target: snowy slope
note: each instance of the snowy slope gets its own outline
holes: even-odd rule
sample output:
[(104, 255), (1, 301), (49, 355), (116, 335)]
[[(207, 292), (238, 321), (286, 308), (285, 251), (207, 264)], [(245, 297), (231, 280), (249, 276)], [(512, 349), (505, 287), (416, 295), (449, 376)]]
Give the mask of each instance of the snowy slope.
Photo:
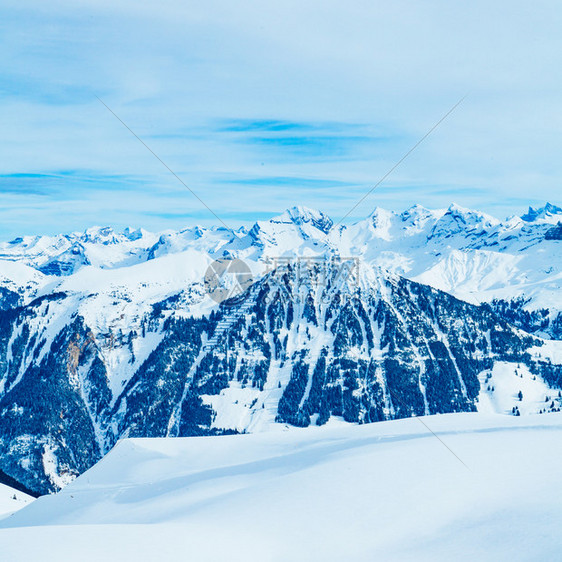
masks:
[(180, 439), (124, 439), (99, 463), (58, 494), (41, 498), (11, 517), (0, 521), (0, 541), (3, 557), (10, 561), (109, 560), (118, 562), (160, 560), (309, 561), (313, 560), (466, 561), (526, 561), (559, 559), (562, 546), (562, 478), (557, 451), (562, 447), (562, 414), (525, 418), (456, 414), (385, 422), (364, 426), (338, 426), (250, 435)]
[(514, 217), (501, 221), (487, 215), (452, 205), (446, 211), (434, 211), (415, 206), (400, 214), (378, 209), (367, 219), (356, 224), (330, 233), (330, 239), (345, 255), (361, 255), (368, 263), (375, 263), (407, 277), (451, 293), (464, 300), (476, 303), (499, 298), (508, 300), (522, 296), (529, 300), (527, 307), (531, 309), (546, 307), (557, 313), (562, 310), (560, 291), (562, 284), (562, 253), (559, 248), (560, 240), (547, 236), (562, 219), (562, 209), (548, 204), (544, 208), (530, 211), (523, 217)]
[(34, 500), (34, 498), (22, 492), (4, 484), (0, 483), (0, 518), (6, 517), (21, 509)]

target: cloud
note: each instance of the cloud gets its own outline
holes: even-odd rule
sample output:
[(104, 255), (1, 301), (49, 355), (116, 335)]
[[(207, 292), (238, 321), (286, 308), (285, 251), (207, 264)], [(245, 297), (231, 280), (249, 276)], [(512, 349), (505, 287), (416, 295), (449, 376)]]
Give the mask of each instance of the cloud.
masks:
[(261, 176), (257, 177), (248, 177), (225, 179), (221, 181), (228, 183), (245, 186), (255, 186), (262, 187), (266, 186), (291, 187), (298, 185), (302, 188), (306, 187), (314, 189), (319, 188), (343, 187), (348, 185), (347, 183), (335, 180), (323, 179), (306, 177), (284, 176)]
[[(0, 238), (18, 232), (67, 230), (110, 221), (150, 227), (181, 227), (183, 218), (217, 221), (96, 99), (97, 94), (221, 217), (243, 221), (254, 211), (256, 217), (299, 203), (324, 209), (338, 219), (405, 154), (464, 93), (468, 98), (368, 199), (356, 212), (368, 212), (377, 204), (399, 209), (416, 202), (444, 208), (451, 200), (504, 215), (547, 200), (560, 203), (562, 101), (560, 97), (562, 56), (562, 8), (558, 2), (540, 0), (536, 3), (475, 0), (469, 3), (353, 0), (343, 4), (334, 0), (268, 2), (213, 0), (198, 4), (170, 0), (159, 4), (128, 1), (60, 0), (48, 4), (33, 0), (4, 7), (0, 27), (4, 55), (0, 61), (0, 155)], [(62, 221), (55, 211), (58, 207), (66, 210)]]
[(230, 120), (224, 120), (224, 124), (216, 129), (220, 132), (275, 132), (298, 131), (308, 131), (317, 130), (323, 126), (304, 122), (293, 122), (280, 120), (262, 119), (232, 119)]

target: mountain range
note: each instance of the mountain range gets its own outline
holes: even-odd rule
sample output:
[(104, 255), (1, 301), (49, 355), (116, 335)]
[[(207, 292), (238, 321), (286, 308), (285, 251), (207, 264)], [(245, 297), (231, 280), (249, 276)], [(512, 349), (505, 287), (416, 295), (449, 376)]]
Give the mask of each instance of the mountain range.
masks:
[[(549, 204), (503, 221), (456, 205), (433, 211), (417, 205), (401, 213), (376, 208), (368, 218), (351, 225), (336, 225), (322, 212), (297, 206), (267, 221), (257, 221), (251, 228), (199, 227), (156, 233), (131, 229), (91, 228), (84, 232), (51, 236), (24, 236), (0, 245), (0, 480), (37, 495), (60, 489), (99, 460), (123, 437), (188, 436), (267, 431), (280, 427), (369, 422), (441, 413), (481, 411), (520, 415), (558, 411), (562, 398), (562, 324), (561, 273), (562, 208)], [(231, 298), (218, 303), (209, 294), (209, 266), (238, 259), (252, 275), (242, 292), (236, 292), (236, 275), (225, 275), (217, 281), (230, 291)]]

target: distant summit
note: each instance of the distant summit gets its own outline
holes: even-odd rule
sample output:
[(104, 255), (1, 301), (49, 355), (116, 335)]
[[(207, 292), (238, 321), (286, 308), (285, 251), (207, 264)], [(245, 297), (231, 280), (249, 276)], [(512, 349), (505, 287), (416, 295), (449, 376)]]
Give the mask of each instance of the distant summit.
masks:
[(562, 208), (547, 202), (545, 206), (535, 209), (533, 207), (529, 207), (528, 212), (520, 217), (525, 221), (532, 222), (542, 219), (551, 219), (552, 217), (556, 217), (560, 220), (562, 220)]
[(276, 217), (271, 221), (286, 222), (290, 221), (297, 225), (310, 224), (322, 232), (327, 233), (333, 225), (333, 222), (331, 218), (323, 212), (303, 206), (293, 206), (287, 210), (278, 217)]

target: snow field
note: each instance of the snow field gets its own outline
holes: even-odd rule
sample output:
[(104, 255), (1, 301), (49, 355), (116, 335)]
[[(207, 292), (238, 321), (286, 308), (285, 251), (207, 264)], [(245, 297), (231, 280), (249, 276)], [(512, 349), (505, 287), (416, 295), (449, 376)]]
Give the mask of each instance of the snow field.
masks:
[(360, 426), (339, 426), (222, 437), (123, 440), (100, 462), (57, 495), (42, 498), (0, 523), (0, 544), (7, 560), (152, 560), (159, 559), (267, 561), (335, 560), (557, 560), (562, 544), (562, 472), (559, 468), (562, 443), (562, 414), (524, 417), (453, 414), (423, 418), (439, 440), (415, 418)]

